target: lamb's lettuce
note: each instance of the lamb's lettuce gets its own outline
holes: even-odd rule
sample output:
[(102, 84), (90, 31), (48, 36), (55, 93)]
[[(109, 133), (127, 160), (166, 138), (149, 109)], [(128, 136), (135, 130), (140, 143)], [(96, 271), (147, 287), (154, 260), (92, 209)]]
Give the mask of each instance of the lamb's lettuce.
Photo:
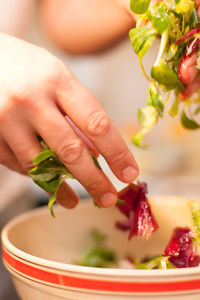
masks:
[(149, 80), (149, 78), (145, 71), (142, 63), (142, 59), (153, 43), (155, 41), (157, 32), (147, 27), (142, 27), (144, 28), (135, 28), (131, 30), (130, 29), (129, 35), (133, 48), (138, 57), (141, 68), (145, 77)]
[[(164, 115), (169, 100), (174, 102), (169, 107), (168, 114), (173, 117), (179, 113), (179, 108), (183, 103), (185, 86), (181, 81), (179, 74), (179, 65), (187, 50), (187, 46), (191, 41), (193, 37), (192, 33), (200, 31), (194, 26), (199, 26), (199, 22), (195, 0), (170, 0), (160, 1), (150, 6), (147, 1), (133, 1), (131, 3), (131, 8), (134, 13), (140, 13), (135, 29), (131, 29), (129, 34), (133, 49), (138, 57), (143, 74), (150, 83), (147, 101), (146, 102), (147, 108), (138, 110), (138, 119), (142, 129), (132, 139), (133, 143), (140, 147), (143, 147), (142, 142), (143, 138), (151, 129)], [(150, 75), (148, 75), (142, 63), (142, 59), (156, 39), (160, 40), (160, 43), (156, 59), (151, 68)], [(183, 126), (189, 129), (195, 129), (199, 128), (199, 124), (193, 118), (188, 118), (184, 112), (185, 106), (181, 115), (181, 122)], [(200, 60), (198, 54), (197, 66), (200, 70)], [(190, 99), (190, 104), (200, 101)]]
[(182, 85), (180, 81), (176, 72), (165, 63), (164, 63), (163, 59), (160, 59), (159, 63), (153, 66), (151, 70), (151, 77), (160, 84), (166, 87), (167, 90), (172, 90), (176, 88), (182, 88)]
[(105, 245), (106, 237), (106, 235), (101, 232), (97, 229), (94, 229), (90, 234), (90, 239), (88, 248), (87, 248), (75, 262), (77, 265), (93, 267), (106, 268), (116, 267), (116, 256), (114, 252)]
[(138, 266), (138, 269), (144, 269), (148, 270), (155, 269), (168, 269), (175, 268), (169, 261), (169, 257), (167, 256), (158, 256), (158, 257), (147, 259), (146, 258), (146, 262), (142, 263), (141, 262)]
[(130, 3), (130, 7), (132, 11), (136, 14), (142, 14), (146, 12), (149, 7), (151, 0), (131, 0)]
[(169, 115), (172, 117), (178, 116), (177, 115), (179, 111), (179, 109), (180, 101), (178, 97), (176, 97), (169, 111)]
[(182, 15), (186, 22), (190, 22), (193, 14), (193, 9), (194, 11), (195, 4), (193, 0), (181, 0), (177, 3), (176, 8), (176, 12), (181, 15)]
[(148, 10), (146, 14), (149, 20), (152, 24), (154, 28), (158, 31), (159, 34), (162, 34), (171, 24), (171, 15), (165, 3), (161, 2), (158, 2)]
[(156, 38), (156, 36), (157, 32), (154, 30), (147, 27), (142, 27), (144, 28), (135, 28), (130, 30), (129, 34), (132, 45), (135, 52), (139, 57), (141, 59), (149, 49), (152, 44)]
[(193, 226), (194, 240), (195, 244), (199, 247), (200, 247), (200, 202), (194, 202), (191, 204), (192, 216)]
[(159, 95), (157, 89), (156, 85), (152, 82), (149, 87), (149, 91), (148, 96), (146, 103), (146, 105), (150, 105), (150, 106), (154, 107), (157, 112), (159, 116), (162, 116), (164, 109), (164, 101), (161, 95)]
[[(59, 188), (67, 178), (74, 178), (72, 174), (58, 158), (54, 152), (50, 149), (48, 147), (42, 140), (41, 143), (43, 150), (33, 161), (33, 165), (37, 165), (28, 172), (28, 173), (34, 182), (43, 189), (50, 194), (48, 206), (52, 216), (54, 216), (53, 208), (53, 204), (56, 202), (57, 192)], [(97, 167), (101, 169), (98, 161), (91, 151), (90, 152), (94, 162)]]
[(181, 116), (181, 122), (184, 128), (192, 130), (199, 129), (200, 127), (200, 126), (196, 121), (189, 118), (186, 114), (184, 110), (183, 109)]

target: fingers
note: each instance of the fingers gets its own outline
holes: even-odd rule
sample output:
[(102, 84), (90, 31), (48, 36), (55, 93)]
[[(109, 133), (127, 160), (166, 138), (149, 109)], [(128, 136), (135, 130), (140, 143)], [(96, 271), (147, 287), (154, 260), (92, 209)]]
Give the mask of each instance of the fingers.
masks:
[(58, 104), (61, 108), (93, 143), (101, 154), (103, 155), (115, 175), (122, 181), (129, 183), (136, 179), (138, 175), (138, 166), (132, 154), (123, 140), (114, 124), (107, 114), (93, 96), (87, 89), (80, 84), (73, 75), (66, 75), (60, 82), (57, 92), (57, 98)]
[(87, 137), (88, 136), (85, 136), (77, 126), (73, 123), (69, 117), (65, 116), (68, 122), (74, 130), (76, 134), (77, 134), (87, 147), (87, 148), (91, 150), (95, 157), (98, 157), (99, 155), (99, 153), (96, 148)]
[(31, 129), (29, 125), (25, 122), (23, 124), (19, 121), (17, 122), (16, 123), (14, 119), (12, 121), (8, 120), (1, 126), (2, 130), (2, 134), (6, 142), (12, 150), (20, 163), (22, 167), (26, 172), (32, 168), (33, 166), (33, 159), (40, 153), (42, 149), (38, 139), (35, 132)]
[(75, 192), (72, 189), (65, 181), (62, 186), (61, 185), (58, 191), (57, 190), (57, 195), (56, 202), (57, 202), (64, 207), (70, 209), (74, 208), (78, 203), (79, 202), (79, 198)]
[(76, 134), (63, 115), (60, 113), (55, 105), (52, 103), (48, 105), (48, 109), (41, 109), (40, 112), (32, 112), (32, 116), (31, 121), (33, 126), (51, 149), (55, 152), (60, 159), (70, 171), (73, 175), (86, 189), (98, 204), (104, 207), (114, 205), (117, 200), (117, 193), (114, 187), (102, 171), (96, 167), (90, 154), (86, 146), (85, 145)]
[[(11, 150), (5, 142), (0, 137), (0, 155), (1, 159), (0, 163), (6, 166), (11, 169), (24, 174), (33, 166), (32, 162), (34, 158), (41, 150), (39, 142), (36, 136), (32, 131), (28, 125), (20, 126), (20, 121), (17, 125), (11, 122), (7, 133), (5, 136), (6, 140), (12, 148), (16, 155), (20, 159), (20, 164), (19, 162)], [(64, 207), (67, 208), (74, 208), (78, 203), (79, 199), (75, 192), (72, 190), (70, 186), (65, 183), (64, 182), (57, 192), (57, 197), (56, 201)], [(15, 132), (10, 128), (16, 128)]]
[[(26, 170), (27, 172), (33, 166), (32, 162), (36, 155), (40, 153), (41, 147), (35, 133), (31, 130), (28, 124), (23, 123), (23, 126), (19, 125), (22, 123), (15, 124), (13, 119), (9, 124), (8, 128), (8, 120), (5, 129), (3, 124), (1, 128), (6, 130), (4, 132), (6, 140), (15, 153), (15, 155), (1, 137), (0, 140), (0, 155), (1, 159), (0, 163), (6, 166), (11, 169), (23, 174), (27, 174)], [(65, 183), (64, 182), (57, 192), (57, 197), (56, 201), (64, 207), (67, 208), (74, 208), (78, 203), (79, 199), (75, 192), (71, 188), (70, 186)], [(18, 157), (19, 161), (17, 160), (16, 156)], [(17, 128), (14, 131), (13, 128)]]
[(11, 150), (2, 138), (1, 136), (0, 139), (0, 164), (1, 164), (12, 170), (22, 174), (25, 175), (25, 172), (16, 158)]

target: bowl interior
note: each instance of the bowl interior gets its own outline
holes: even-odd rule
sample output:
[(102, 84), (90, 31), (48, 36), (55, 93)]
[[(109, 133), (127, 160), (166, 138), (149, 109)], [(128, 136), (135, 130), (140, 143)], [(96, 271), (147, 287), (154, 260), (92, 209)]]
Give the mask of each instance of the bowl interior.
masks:
[(124, 219), (124, 216), (115, 207), (107, 209), (101, 209), (94, 207), (91, 201), (82, 201), (76, 209), (72, 210), (68, 210), (58, 207), (55, 210), (56, 217), (52, 218), (49, 213), (47, 207), (26, 213), (26, 214), (17, 218), (7, 225), (3, 233), (3, 242), (8, 249), (12, 244), (12, 250), (16, 251), (20, 250), (35, 257), (34, 260), (37, 260), (37, 257), (53, 261), (64, 263), (72, 263), (87, 246), (89, 239), (89, 234), (92, 229), (97, 228), (107, 235), (107, 245), (116, 252), (117, 256), (121, 258), (128, 254), (138, 258), (141, 258), (147, 255), (157, 255), (162, 253), (168, 242), (171, 236), (173, 229), (178, 226), (187, 226), (191, 227), (191, 215), (189, 203), (191, 199), (172, 197), (155, 197), (150, 200), (152, 209), (160, 228), (148, 242), (134, 237), (130, 242), (127, 238), (127, 233), (119, 231), (114, 225), (116, 221)]

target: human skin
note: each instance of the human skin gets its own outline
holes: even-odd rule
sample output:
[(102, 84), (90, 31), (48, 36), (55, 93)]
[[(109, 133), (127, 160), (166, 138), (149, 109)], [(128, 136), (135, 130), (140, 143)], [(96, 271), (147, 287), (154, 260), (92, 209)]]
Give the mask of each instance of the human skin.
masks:
[(52, 41), (54, 43), (65, 51), (72, 54), (89, 54), (103, 51), (114, 45), (125, 37), (128, 37), (128, 31), (134, 26), (135, 22), (133, 17), (128, 10), (128, 0), (72, 0), (42, 0), (40, 3), (40, 18), (43, 30)]
[[(51, 148), (79, 182), (83, 185), (97, 203), (105, 208), (115, 204), (117, 200), (117, 191), (103, 172), (96, 167), (86, 146), (66, 120), (66, 114), (73, 122), (87, 137), (106, 160), (112, 171), (121, 181), (128, 183), (136, 179), (138, 175), (138, 167), (134, 158), (112, 121), (93, 95), (81, 84), (64, 64), (57, 58), (44, 49), (5, 34), (0, 34), (0, 47), (1, 51), (0, 60), (0, 147), (0, 163), (15, 171), (25, 174), (33, 167), (32, 161), (42, 150), (37, 136), (42, 137), (46, 144)], [(79, 199), (66, 182), (58, 193), (57, 201), (66, 207), (74, 207)]]
[[(83, 55), (99, 53), (108, 49), (118, 43), (123, 39), (128, 37), (129, 30), (134, 27), (136, 20), (138, 16), (132, 13), (130, 9), (130, 0), (58, 0), (40, 0), (40, 19), (43, 30), (52, 42), (66, 52), (75, 55)], [(152, 0), (150, 4), (154, 4), (156, 1)]]

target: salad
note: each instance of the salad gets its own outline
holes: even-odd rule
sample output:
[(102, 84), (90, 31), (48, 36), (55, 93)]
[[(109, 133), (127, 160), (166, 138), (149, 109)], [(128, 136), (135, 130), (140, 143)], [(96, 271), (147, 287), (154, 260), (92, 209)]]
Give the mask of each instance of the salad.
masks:
[[(200, 1), (186, 0), (170, 0), (160, 1), (151, 6), (151, 0), (131, 0), (130, 6), (132, 11), (139, 15), (136, 27), (129, 32), (133, 48), (138, 57), (143, 74), (150, 83), (146, 107), (138, 110), (138, 119), (142, 128), (133, 138), (133, 142), (138, 146), (143, 147), (142, 139), (167, 112), (172, 118), (180, 113), (181, 123), (187, 129), (196, 129), (200, 128), (197, 117), (200, 112), (200, 29), (198, 5)], [(145, 258), (140, 261), (130, 256), (124, 259), (130, 268), (149, 269), (160, 268), (164, 269), (171, 268), (196, 267), (200, 265), (200, 256), (198, 252), (200, 245), (200, 203), (194, 202), (191, 207), (193, 223), (191, 228), (175, 228), (171, 239), (166, 247), (158, 257)], [(152, 213), (147, 197), (147, 185), (141, 181), (136, 184), (129, 184), (126, 188), (119, 192), (119, 199), (116, 206), (125, 218), (117, 221), (115, 225), (119, 230), (129, 231), (129, 241), (134, 235), (148, 240), (159, 227)], [(54, 217), (53, 205), (56, 200), (57, 191), (66, 178), (73, 178), (72, 175), (51, 149), (41, 140), (43, 151), (32, 161), (36, 166), (28, 172), (34, 182), (50, 194), (48, 207)], [(91, 235), (91, 245), (75, 263), (82, 265), (97, 267), (115, 267), (120, 265), (114, 252), (104, 246), (105, 235), (97, 231), (93, 231)], [(141, 60), (156, 39), (160, 41), (157, 57), (151, 69), (151, 73), (147, 74)], [(91, 152), (92, 157), (97, 167), (101, 168), (95, 155)]]
[[(105, 242), (106, 236), (98, 230), (93, 230), (91, 234), (89, 246), (74, 263), (84, 266), (109, 268), (113, 267), (118, 268), (153, 269), (164, 269), (192, 267), (196, 267), (200, 265), (200, 257), (199, 253), (200, 241), (200, 203), (193, 202), (191, 206), (192, 224), (191, 228), (187, 227), (178, 227), (174, 229), (171, 239), (162, 253), (154, 257), (145, 257), (140, 260), (132, 256), (128, 255), (122, 260), (117, 259), (117, 255), (110, 249), (105, 246)], [(129, 231), (129, 240), (134, 236), (141, 237), (147, 240), (159, 227), (152, 213), (150, 205), (146, 197), (147, 188), (145, 183), (138, 183), (136, 184), (130, 184), (118, 194), (121, 201), (117, 204), (117, 208), (125, 215), (127, 219), (123, 221), (117, 221), (115, 225), (118, 229), (125, 231)]]
[[(137, 22), (136, 27), (129, 32), (130, 39), (135, 53), (137, 54), (142, 71), (145, 77), (149, 82), (149, 89), (145, 107), (138, 110), (138, 120), (142, 128), (132, 139), (133, 143), (140, 147), (145, 147), (142, 143), (143, 136), (148, 133), (157, 122), (167, 114), (174, 117), (180, 114), (180, 119), (183, 126), (188, 129), (194, 130), (200, 128), (200, 124), (198, 121), (198, 116), (200, 112), (200, 30), (198, 5), (200, 1), (188, 0), (170, 0), (160, 1), (151, 6), (151, 0), (131, 0), (130, 5), (132, 12), (139, 15)], [(147, 74), (142, 62), (143, 57), (155, 41), (159, 39), (159, 46), (156, 60), (153, 64), (150, 74)]]
[[(142, 142), (144, 135), (148, 133), (157, 122), (167, 113), (174, 118), (180, 111), (181, 121), (184, 127), (190, 129), (196, 129), (200, 128), (200, 123), (196, 122), (200, 109), (200, 26), (197, 6), (200, 2), (199, 0), (171, 0), (159, 1), (150, 7), (151, 0), (131, 0), (130, 7), (134, 13), (139, 15), (137, 22), (136, 28), (130, 30), (130, 37), (134, 51), (137, 55), (144, 75), (150, 83), (146, 107), (138, 110), (138, 119), (142, 128), (132, 139), (137, 146), (143, 147)], [(51, 149), (41, 140), (43, 151), (34, 159), (33, 164), (37, 165), (31, 170), (28, 173), (34, 182), (50, 194), (49, 205), (50, 212), (54, 217), (53, 208), (53, 204), (55, 203), (58, 190), (66, 178), (73, 178), (72, 174), (68, 170)], [(142, 58), (149, 49), (156, 39), (160, 39), (160, 44), (157, 57), (152, 67), (150, 76), (147, 74), (142, 63)], [(97, 167), (101, 168), (95, 155), (91, 152), (92, 157)], [(174, 102), (170, 105), (171, 100)]]
[[(40, 140), (43, 150), (33, 161), (33, 165), (37, 165), (29, 171), (28, 174), (36, 184), (50, 194), (48, 205), (49, 211), (54, 218), (53, 204), (56, 202), (57, 192), (59, 188), (67, 178), (74, 178), (70, 172), (51, 149), (45, 144), (43, 140)], [(97, 159), (91, 150), (90, 153), (97, 168), (101, 168)]]
[(193, 239), (193, 234), (190, 228), (179, 228), (175, 228), (171, 239), (164, 250), (162, 254), (157, 256), (151, 257), (145, 257), (140, 260), (130, 255), (125, 256), (123, 259), (117, 259), (117, 256), (113, 250), (105, 246), (106, 235), (99, 231), (100, 230), (94, 229), (90, 234), (90, 239), (89, 246), (80, 256), (77, 260), (72, 262), (78, 265), (85, 266), (103, 268), (112, 268), (135, 269), (143, 269), (147, 270), (156, 269), (167, 269), (178, 268), (195, 267), (199, 266), (200, 262), (200, 257), (197, 251), (197, 247)]

